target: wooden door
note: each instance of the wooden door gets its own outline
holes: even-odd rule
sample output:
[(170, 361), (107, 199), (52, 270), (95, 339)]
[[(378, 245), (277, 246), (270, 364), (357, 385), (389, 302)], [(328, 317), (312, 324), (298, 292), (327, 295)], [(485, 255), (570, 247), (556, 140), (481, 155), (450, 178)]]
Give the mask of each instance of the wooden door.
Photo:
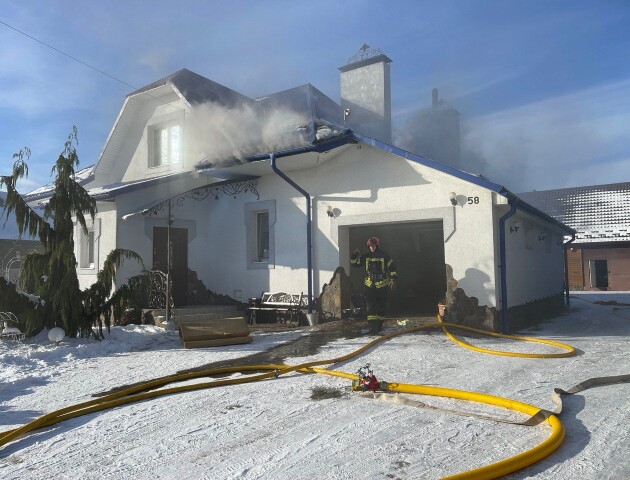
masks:
[[(187, 229), (181, 228), (171, 228), (171, 265), (172, 291), (173, 301), (175, 306), (185, 306), (187, 302), (188, 273), (187, 260), (187, 250), (188, 246), (187, 233)], [(167, 273), (167, 247), (168, 229), (165, 227), (153, 227), (153, 269)]]

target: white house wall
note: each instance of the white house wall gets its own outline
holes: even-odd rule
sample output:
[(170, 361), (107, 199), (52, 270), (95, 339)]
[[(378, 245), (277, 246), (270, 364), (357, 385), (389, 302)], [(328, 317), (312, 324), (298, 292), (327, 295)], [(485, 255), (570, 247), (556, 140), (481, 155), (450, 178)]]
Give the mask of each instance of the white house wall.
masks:
[[(562, 232), (552, 225), (517, 209), (517, 213), (506, 221), (506, 256), (508, 303), (509, 307), (521, 305), (540, 299), (563, 293), (564, 285), (564, 256), (562, 243), (563, 239)], [(510, 232), (510, 227), (518, 226), (518, 230)]]
[[(205, 233), (207, 229), (206, 223), (208, 216), (207, 205), (189, 199), (181, 206), (177, 206), (177, 200), (181, 194), (193, 188), (202, 186), (207, 183), (207, 177), (195, 178), (181, 179), (131, 192), (117, 197), (116, 202), (118, 227), (115, 231), (118, 247), (133, 250), (141, 256), (147, 269), (151, 269), (153, 260), (153, 227), (167, 227), (167, 208), (162, 209), (154, 215), (143, 215), (140, 211), (145, 208), (153, 206), (173, 196), (175, 205), (172, 211), (173, 222), (172, 226), (176, 228), (188, 228), (188, 243), (189, 267), (194, 270), (196, 265), (206, 265), (203, 256), (206, 248)], [(140, 273), (141, 269), (137, 262), (129, 261), (124, 263), (118, 274), (117, 285), (124, 283), (129, 277)], [(200, 239), (197, 232), (203, 232)], [(127, 219), (122, 218), (128, 215)]]
[[(445, 226), (445, 259), (453, 268), (455, 278), (468, 295), (478, 297), (481, 304), (495, 305), (494, 255), (492, 216), (492, 195), (490, 191), (459, 179), (367, 146), (357, 146), (316, 168), (288, 173), (290, 177), (313, 196), (313, 262), (315, 273), (314, 291), (317, 296), (338, 265), (349, 268), (348, 260), (350, 248), (347, 244), (347, 228), (354, 225), (435, 219), (443, 219)], [(275, 267), (263, 270), (247, 269), (245, 234), (245, 204), (257, 200), (250, 194), (239, 195), (236, 199), (221, 195), (218, 200), (210, 200), (199, 209), (208, 217), (207, 244), (203, 247), (205, 268), (192, 266), (211, 290), (233, 296), (235, 292), (242, 292), (242, 297), (257, 296), (263, 291), (307, 292), (305, 198), (279, 177), (272, 173), (257, 180), (260, 201), (276, 200), (275, 247)], [(449, 198), (450, 191), (456, 191), (460, 205), (452, 208)], [(326, 212), (329, 204), (340, 214), (332, 220)], [(278, 159), (279, 168), (290, 164), (292, 157)], [(479, 197), (479, 203), (467, 204), (467, 197)]]
[(90, 287), (96, 280), (96, 276), (98, 272), (102, 267), (107, 256), (112, 250), (116, 248), (116, 238), (117, 222), (115, 206), (113, 203), (105, 202), (97, 202), (98, 212), (93, 223), (91, 219), (86, 218), (86, 222), (89, 229), (95, 229), (95, 262), (93, 268), (81, 268), (80, 264), (81, 260), (81, 228), (75, 224), (74, 244), (75, 256), (79, 265), (77, 269), (77, 274), (80, 288), (83, 289)]

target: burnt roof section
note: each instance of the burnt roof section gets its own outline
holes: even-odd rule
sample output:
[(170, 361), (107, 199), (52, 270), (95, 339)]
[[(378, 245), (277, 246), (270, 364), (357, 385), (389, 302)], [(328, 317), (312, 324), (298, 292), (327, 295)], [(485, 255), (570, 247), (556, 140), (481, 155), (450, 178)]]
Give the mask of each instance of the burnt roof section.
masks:
[(519, 197), (539, 209), (576, 230), (576, 243), (588, 243), (630, 241), (630, 182), (586, 186), (540, 191), (527, 192), (518, 194)]
[(174, 73), (152, 83), (127, 95), (129, 97), (144, 93), (164, 85), (172, 84), (184, 97), (191, 105), (201, 104), (207, 102), (213, 102), (228, 107), (232, 107), (241, 102), (252, 103), (252, 99), (218, 83), (184, 68)]

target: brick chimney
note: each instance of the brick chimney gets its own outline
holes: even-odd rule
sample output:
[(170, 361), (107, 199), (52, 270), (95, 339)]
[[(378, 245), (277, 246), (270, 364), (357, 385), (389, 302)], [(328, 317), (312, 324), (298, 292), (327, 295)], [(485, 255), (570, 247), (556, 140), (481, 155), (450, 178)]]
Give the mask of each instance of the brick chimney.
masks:
[(359, 133), (390, 144), (392, 139), (390, 68), (391, 60), (379, 50), (371, 48), (365, 43), (350, 60), (348, 64), (339, 68), (340, 74), (340, 91), (341, 105), (344, 113), (345, 125), (349, 128)]

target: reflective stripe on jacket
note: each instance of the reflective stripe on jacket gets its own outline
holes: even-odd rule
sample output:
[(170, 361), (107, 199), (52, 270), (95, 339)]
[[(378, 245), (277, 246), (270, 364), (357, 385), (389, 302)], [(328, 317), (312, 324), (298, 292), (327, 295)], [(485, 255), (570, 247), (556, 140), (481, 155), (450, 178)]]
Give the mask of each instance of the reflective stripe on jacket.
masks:
[(351, 265), (356, 267), (365, 266), (366, 276), (363, 283), (368, 287), (382, 288), (390, 285), (390, 279), (396, 278), (397, 274), (397, 269), (394, 260), (384, 251), (377, 247), (374, 252), (367, 252), (360, 256), (353, 256), (350, 261)]

